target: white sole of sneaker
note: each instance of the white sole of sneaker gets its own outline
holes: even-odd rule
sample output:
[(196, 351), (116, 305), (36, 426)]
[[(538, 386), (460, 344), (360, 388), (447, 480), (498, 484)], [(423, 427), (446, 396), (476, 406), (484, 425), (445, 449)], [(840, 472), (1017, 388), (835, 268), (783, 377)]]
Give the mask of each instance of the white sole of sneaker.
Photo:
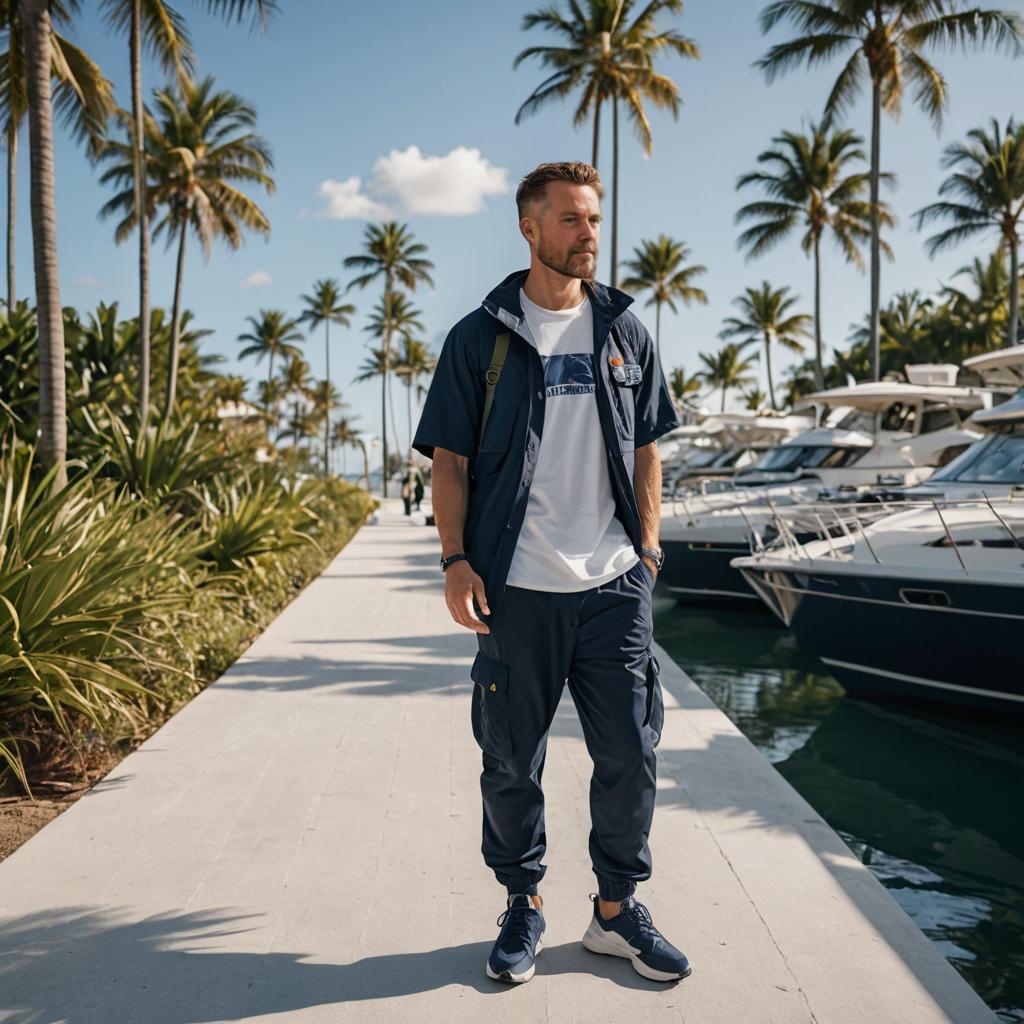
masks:
[(637, 973), (651, 980), (662, 981), (673, 981), (687, 977), (692, 972), (692, 968), (683, 973), (659, 971), (644, 964), (638, 955), (638, 951), (617, 933), (604, 931), (593, 919), (582, 939), (584, 947), (594, 953), (617, 956), (629, 959)]
[[(497, 973), (492, 970), (488, 961), (485, 966), (487, 975), (492, 979), (515, 984), (527, 982), (533, 977), (535, 970), (535, 963), (531, 965), (527, 971), (517, 974), (507, 970), (499, 973)], [(543, 947), (543, 941), (539, 938), (535, 950), (535, 959)]]

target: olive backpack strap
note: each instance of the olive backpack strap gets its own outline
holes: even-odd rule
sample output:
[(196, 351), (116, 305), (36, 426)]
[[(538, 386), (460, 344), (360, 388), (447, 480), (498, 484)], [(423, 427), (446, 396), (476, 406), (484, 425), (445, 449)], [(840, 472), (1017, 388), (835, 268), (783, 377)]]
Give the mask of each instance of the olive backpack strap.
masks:
[(492, 406), (494, 393), (504, 364), (510, 338), (510, 334), (506, 332), (498, 335), (495, 340), (490, 364), (485, 374), (486, 390), (485, 404), (482, 417), (478, 444), (482, 440), (487, 421)]

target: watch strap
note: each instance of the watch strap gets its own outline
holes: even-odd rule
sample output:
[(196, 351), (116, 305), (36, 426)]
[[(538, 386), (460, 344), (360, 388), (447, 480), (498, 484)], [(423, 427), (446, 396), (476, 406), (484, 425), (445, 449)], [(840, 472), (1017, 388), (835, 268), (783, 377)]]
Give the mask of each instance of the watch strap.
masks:
[(464, 552), (459, 552), (440, 559), (440, 566), (442, 572), (446, 571), (449, 565), (459, 560), (468, 560), (469, 555)]
[(646, 555), (654, 560), (659, 572), (664, 562), (664, 552), (661, 548), (641, 547), (640, 552), (642, 555)]

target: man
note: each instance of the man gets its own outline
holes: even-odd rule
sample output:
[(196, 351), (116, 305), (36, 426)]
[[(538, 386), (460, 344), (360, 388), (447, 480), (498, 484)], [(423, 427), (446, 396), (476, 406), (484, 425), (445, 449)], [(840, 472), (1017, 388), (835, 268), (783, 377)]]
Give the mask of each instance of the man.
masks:
[(548, 731), (567, 678), (592, 760), (590, 857), (599, 884), (583, 945), (592, 951), (628, 957), (639, 974), (672, 981), (691, 973), (686, 957), (660, 935), (633, 891), (651, 875), (649, 836), (656, 790), (655, 752), (663, 719), (662, 695), (652, 645), (651, 596), (663, 555), (658, 545), (661, 479), (655, 440), (678, 422), (649, 334), (629, 311), (630, 296), (595, 283), (603, 190), (595, 168), (583, 163), (543, 164), (524, 178), (517, 192), (520, 231), (530, 246), (530, 268), (509, 276), (445, 338), (413, 445), (433, 461), (433, 509), (441, 541), (446, 603), (455, 621), (477, 633), (479, 650), (473, 664), (472, 728), (482, 751), (483, 857), (509, 895), (486, 974), (509, 983), (530, 980), (545, 925), (538, 885), (546, 870), (542, 779)]

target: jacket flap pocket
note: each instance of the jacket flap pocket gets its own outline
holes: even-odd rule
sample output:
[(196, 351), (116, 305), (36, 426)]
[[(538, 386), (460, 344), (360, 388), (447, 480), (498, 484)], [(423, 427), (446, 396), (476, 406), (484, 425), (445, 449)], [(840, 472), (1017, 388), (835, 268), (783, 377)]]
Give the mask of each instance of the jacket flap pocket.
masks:
[(509, 670), (507, 665), (487, 656), (482, 652), (478, 652), (474, 660), (471, 670), (471, 678), (477, 683), (482, 684), (485, 688), (494, 692), (506, 691), (507, 686)]

